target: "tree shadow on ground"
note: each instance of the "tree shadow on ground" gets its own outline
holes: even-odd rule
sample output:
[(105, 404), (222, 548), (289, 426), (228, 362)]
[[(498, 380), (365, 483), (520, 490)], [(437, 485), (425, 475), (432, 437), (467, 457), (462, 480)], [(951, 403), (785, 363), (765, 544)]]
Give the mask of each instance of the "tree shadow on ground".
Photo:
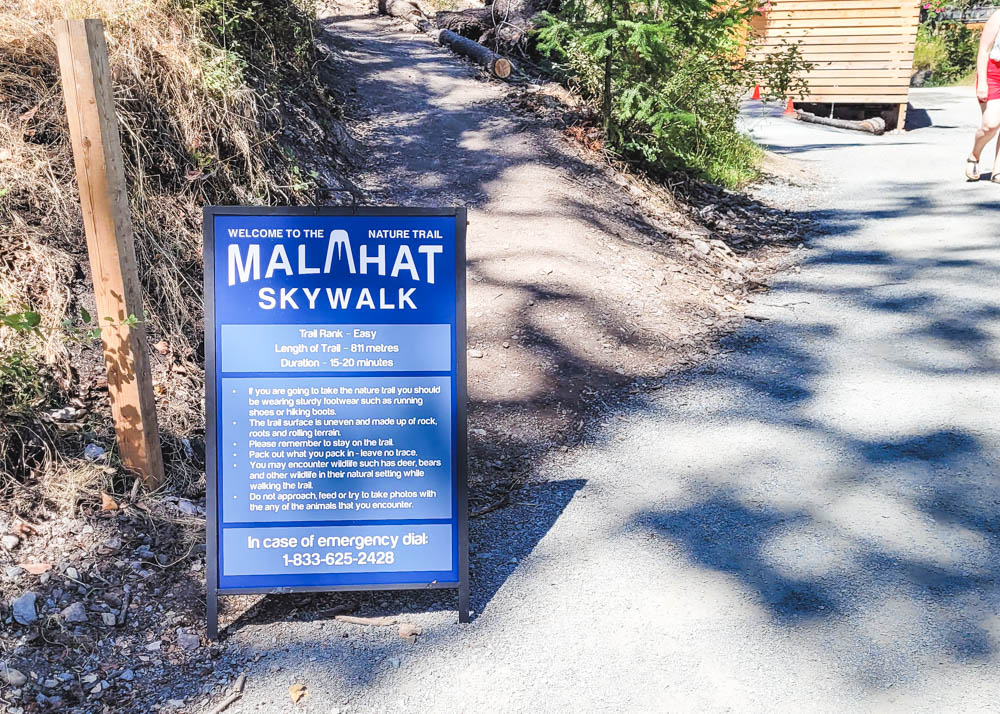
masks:
[[(872, 411), (892, 409), (889, 399), (863, 410), (858, 425), (842, 416), (865, 402), (863, 397), (838, 410), (816, 410), (827, 383), (845, 373), (823, 349), (826, 343), (843, 338), (848, 326), (834, 319), (798, 323), (793, 308), (784, 317), (748, 326), (721, 346), (727, 355), (702, 368), (664, 379), (641, 368), (623, 370), (571, 346), (563, 337), (534, 322), (526, 308), (531, 301), (560, 300), (590, 310), (594, 321), (631, 335), (639, 352), (656, 346), (631, 328), (625, 306), (606, 300), (596, 312), (580, 293), (523, 284), (517, 328), (528, 337), (523, 347), (551, 366), (531, 389), (508, 398), (476, 401), (470, 407), (473, 428), (478, 415), (505, 408), (512, 424), (529, 413), (550, 411), (562, 417), (549, 435), (472, 435), (474, 480), (506, 486), (538, 476), (540, 460), (564, 447), (583, 443), (600, 450), (618, 442), (606, 422), (613, 417), (656, 420), (662, 427), (658, 441), (621, 468), (669, 483), (684, 480), (692, 496), (683, 503), (652, 502), (637, 508), (627, 526), (678, 547), (691, 564), (731, 576), (733, 589), (749, 592), (780, 628), (796, 631), (825, 626), (833, 639), (859, 641), (887, 658), (885, 667), (853, 671), (859, 681), (876, 685), (918, 677), (927, 662), (906, 653), (916, 645), (960, 661), (990, 659), (996, 647), (982, 621), (996, 608), (1000, 557), (996, 518), (995, 447), (963, 414), (945, 427), (894, 417), (884, 436), (874, 436)], [(996, 259), (976, 255), (980, 247), (955, 245), (921, 254), (840, 244), (820, 246), (805, 266), (836, 272), (821, 288), (786, 278), (786, 288), (837, 296), (854, 311), (853, 322), (886, 324), (886, 334), (864, 338), (853, 347), (920, 385), (950, 374), (956, 352), (968, 360), (976, 375), (995, 379), (995, 347), (1000, 325), (993, 295), (952, 297), (956, 289), (996, 274)], [(406, 122), (411, 136), (434, 134), (463, 137), (446, 154), (428, 157), (427, 176), (413, 174), (411, 204), (457, 202), (482, 205), (511, 168), (535, 160), (530, 156), (496, 156), (489, 148), (509, 128), (493, 126), (474, 110), (451, 110), (448, 89), (386, 79), (387, 91), (407, 92), (414, 106), (432, 110), (384, 117), (385, 122)], [(390, 594), (286, 596), (272, 599), (233, 627), (234, 632), (251, 625), (294, 619), (314, 623), (306, 644), (320, 662), (338, 660), (343, 692), (357, 691), (379, 680), (401, 643), (358, 633), (351, 648), (336, 642), (321, 611), (357, 597), (364, 615), (454, 608), (452, 594), (403, 592)], [(475, 558), (474, 608), (481, 612), (554, 523), (587, 478), (582, 468), (571, 479), (531, 486), (535, 506), (511, 506), (472, 521), (473, 548), (491, 556)], [(890, 222), (906, 215), (927, 214), (946, 223), (962, 212), (962, 207), (887, 183), (888, 208), (821, 212), (819, 219), (841, 237), (860, 234), (868, 221)], [(924, 635), (879, 643), (860, 621), (867, 612), (899, 596), (914, 606), (913, 617), (930, 623)], [(389, 38), (363, 62), (350, 66), (360, 74), (384, 70), (423, 72), (450, 65), (435, 52), (402, 53)], [(566, 200), (568, 213), (608, 235), (631, 234), (627, 214)], [(695, 414), (641, 392), (639, 379), (677, 395), (705, 386), (724, 398)], [(300, 662), (301, 638), (279, 648), (266, 641), (242, 650), (241, 656), (267, 655), (273, 663)], [(824, 545), (807, 564), (783, 556), (783, 539), (803, 532)], [(686, 453), (712, 456), (692, 472), (680, 469), (675, 430), (690, 425)], [(749, 425), (760, 425), (760, 441), (735, 454), (724, 439)], [(508, 285), (497, 267), (474, 259), (469, 267), (488, 286)], [(429, 633), (427, 644), (453, 645), (462, 634), (455, 630)], [(809, 450), (819, 445), (836, 455), (823, 457), (819, 472)], [(875, 269), (874, 279), (859, 284), (856, 271)], [(464, 136), (465, 126), (482, 122), (479, 137)], [(595, 172), (583, 161), (569, 167), (584, 176)], [(405, 150), (428, 153), (419, 142), (410, 141)], [(843, 556), (824, 567), (821, 554)], [(357, 51), (350, 38), (340, 39), (343, 49)], [(786, 147), (803, 153), (828, 146)], [(585, 391), (590, 383), (601, 383), (603, 391)], [(484, 487), (481, 504), (494, 495)], [(476, 165), (475, 179), (464, 169)], [(365, 656), (351, 657), (355, 645)]]
[[(528, 556), (557, 520), (574, 495), (585, 485), (585, 480), (568, 480), (549, 482), (532, 489), (532, 502), (521, 501), (527, 496), (520, 494), (510, 506), (489, 513), (489, 519), (473, 518), (470, 522), (470, 562), (471, 602), (474, 615), (482, 612), (496, 593), (522, 560)], [(425, 612), (456, 610), (457, 591), (427, 590), (377, 591), (330, 593), (311, 593), (271, 596), (249, 611), (243, 613), (227, 627), (229, 636), (247, 626), (284, 621), (308, 621), (328, 619), (340, 606), (351, 606), (351, 611), (368, 616), (397, 616), (401, 612)], [(498, 544), (493, 534), (499, 529), (508, 536), (502, 544)]]
[[(789, 275), (781, 279), (792, 305), (814, 301), (820, 308), (775, 314), (768, 323), (749, 326), (724, 342), (726, 356), (671, 382), (681, 399), (688, 391), (725, 395), (724, 406), (707, 405), (694, 411), (673, 408), (663, 401), (651, 407), (673, 449), (688, 454), (713, 454), (686, 484), (690, 497), (637, 510), (630, 525), (677, 546), (691, 565), (731, 576), (733, 590), (747, 592), (776, 626), (824, 641), (850, 643), (849, 652), (829, 654), (834, 667), (848, 670), (860, 684), (879, 688), (917, 680), (942, 661), (973, 665), (995, 661), (1000, 648), (992, 622), (1000, 602), (1000, 462), (996, 420), (987, 410), (1000, 368), (1000, 312), (996, 279), (1000, 257), (988, 238), (952, 219), (973, 209), (929, 193), (912, 194), (886, 184), (887, 205), (866, 210), (827, 210), (820, 217), (828, 233), (805, 262), (803, 276)], [(917, 215), (950, 229), (945, 243), (893, 232), (895, 219)], [(876, 219), (887, 237), (878, 249), (844, 243)], [(680, 462), (665, 454), (659, 467), (667, 477), (681, 478)], [(755, 434), (740, 451), (725, 441)], [(851, 659), (858, 650), (876, 653), (862, 664)], [(899, 618), (892, 638), (880, 629)], [(822, 279), (805, 279), (808, 269), (822, 273)]]

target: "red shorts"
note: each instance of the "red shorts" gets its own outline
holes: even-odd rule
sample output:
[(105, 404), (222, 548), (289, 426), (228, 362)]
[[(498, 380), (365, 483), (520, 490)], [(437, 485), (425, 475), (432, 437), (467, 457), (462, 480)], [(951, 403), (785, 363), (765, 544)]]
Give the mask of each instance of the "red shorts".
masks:
[[(1000, 62), (990, 59), (987, 68), (987, 76), (988, 94), (987, 101), (1000, 99)], [(977, 78), (977, 90), (978, 88), (978, 76)]]

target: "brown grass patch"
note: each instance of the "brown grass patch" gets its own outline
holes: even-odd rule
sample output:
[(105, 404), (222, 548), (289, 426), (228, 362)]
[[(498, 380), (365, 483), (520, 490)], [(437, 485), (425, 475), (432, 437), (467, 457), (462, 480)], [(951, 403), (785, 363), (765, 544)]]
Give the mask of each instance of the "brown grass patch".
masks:
[[(48, 391), (51, 406), (97, 386), (95, 432), (109, 448), (113, 438), (107, 410), (100, 405), (103, 368), (99, 350), (81, 344), (78, 331), (65, 329), (66, 321), (79, 325), (81, 310), (95, 311), (52, 28), (60, 18), (100, 18), (104, 22), (112, 70), (147, 327), (152, 343), (162, 339), (171, 347), (166, 355), (154, 355), (158, 408), (166, 452), (184, 457), (168, 463), (186, 491), (200, 467), (189, 443), (203, 434), (202, 322), (203, 318), (201, 208), (205, 204), (298, 204), (310, 202), (319, 190), (337, 190), (344, 186), (335, 152), (321, 142), (327, 132), (343, 145), (350, 142), (336, 122), (337, 111), (316, 76), (325, 63), (312, 46), (313, 14), (300, 0), (266, 0), (252, 11), (207, 0), (14, 0), (0, 9), (0, 314), (32, 309), (42, 315), (41, 329), (29, 336), (0, 327), (0, 363), (21, 354), (63, 389)], [(13, 426), (4, 403), (0, 408), (0, 474), (22, 483), (38, 465), (9, 457), (21, 442), (32, 443), (37, 420), (24, 413)], [(311, 157), (301, 150), (318, 137), (321, 144)]]

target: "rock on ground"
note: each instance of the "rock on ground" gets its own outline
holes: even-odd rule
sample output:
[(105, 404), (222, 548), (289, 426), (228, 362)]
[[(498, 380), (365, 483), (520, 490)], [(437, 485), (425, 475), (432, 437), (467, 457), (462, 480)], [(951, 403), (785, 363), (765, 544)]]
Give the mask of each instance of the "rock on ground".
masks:
[(12, 604), (13, 618), (19, 623), (23, 625), (29, 625), (37, 621), (36, 601), (38, 594), (32, 591), (28, 591), (13, 601)]

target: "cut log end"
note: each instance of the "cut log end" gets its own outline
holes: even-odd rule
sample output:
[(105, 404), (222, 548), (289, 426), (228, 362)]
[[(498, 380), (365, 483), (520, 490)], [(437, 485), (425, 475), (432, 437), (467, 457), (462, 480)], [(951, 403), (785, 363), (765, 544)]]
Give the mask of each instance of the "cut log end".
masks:
[(501, 79), (505, 79), (510, 76), (512, 69), (511, 63), (506, 58), (498, 57), (493, 63), (491, 69), (494, 75)]

